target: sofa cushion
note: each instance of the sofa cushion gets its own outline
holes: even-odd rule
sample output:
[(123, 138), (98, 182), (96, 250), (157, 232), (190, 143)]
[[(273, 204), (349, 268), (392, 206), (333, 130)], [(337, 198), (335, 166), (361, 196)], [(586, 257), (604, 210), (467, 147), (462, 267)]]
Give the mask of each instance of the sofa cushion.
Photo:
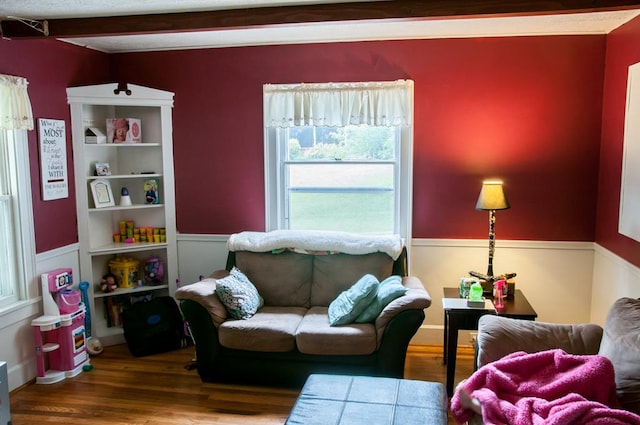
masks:
[(247, 277), (237, 268), (234, 266), (229, 275), (221, 279), (217, 280), (215, 290), (218, 297), (228, 311), (230, 317), (236, 319), (247, 319), (254, 315), (263, 304), (263, 300), (255, 287)]
[(361, 324), (352, 324), (340, 326), (329, 326), (328, 307), (312, 307), (307, 312), (298, 327), (296, 334), (296, 343), (299, 351), (306, 354), (325, 355), (365, 355), (373, 353), (376, 348), (376, 332), (374, 327), (371, 323)]
[(604, 332), (599, 353), (610, 359), (614, 367), (617, 392), (620, 402), (623, 408), (640, 415), (640, 299), (626, 298), (621, 298), (614, 303), (607, 315), (604, 328)]
[(308, 309), (301, 307), (276, 307), (264, 306), (254, 316), (247, 320), (228, 320), (219, 327), (219, 341), (222, 346), (233, 349), (263, 352), (287, 352), (295, 349), (295, 332)]
[(341, 325), (351, 323), (363, 312), (376, 296), (376, 291), (379, 283), (377, 278), (370, 274), (366, 274), (360, 278), (349, 288), (338, 295), (330, 304), (328, 308), (329, 322), (331, 326)]
[(311, 284), (313, 256), (287, 251), (276, 254), (269, 252), (259, 252), (237, 251), (235, 255), (235, 265), (243, 271), (250, 279), (264, 299), (265, 305), (272, 306), (297, 306), (310, 307), (309, 301), (311, 290)]
[(329, 255), (314, 255), (310, 306), (327, 306), (343, 291), (349, 288), (357, 280), (365, 274), (373, 274), (379, 281), (392, 274), (393, 260), (386, 254), (378, 252), (370, 254), (360, 255), (337, 254)]
[(365, 323), (374, 321), (382, 311), (390, 302), (406, 293), (408, 289), (403, 286), (401, 276), (393, 275), (380, 282), (376, 290), (376, 295), (372, 301), (360, 315), (355, 320), (356, 323)]

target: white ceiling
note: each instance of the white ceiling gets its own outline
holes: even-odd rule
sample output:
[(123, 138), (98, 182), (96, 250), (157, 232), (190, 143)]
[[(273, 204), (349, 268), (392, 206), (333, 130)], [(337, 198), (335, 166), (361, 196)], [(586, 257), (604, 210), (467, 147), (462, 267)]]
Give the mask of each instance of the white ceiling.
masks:
[[(70, 38), (65, 41), (109, 53), (259, 45), (323, 42), (473, 37), (484, 36), (562, 35), (577, 34), (606, 34), (640, 14), (640, 9), (606, 12), (508, 17), (429, 19), (405, 21), (361, 21), (288, 25), (243, 29), (232, 29), (166, 34), (147, 34), (100, 37)], [(128, 15), (249, 8), (254, 7), (332, 3), (337, 0), (138, 0), (134, 1), (112, 0), (1, 0), (0, 5), (0, 17), (16, 17), (32, 19), (48, 19), (82, 17)], [(339, 0), (343, 3), (365, 0)]]
[(371, 0), (137, 0), (133, 1), (129, 0), (2, 0), (0, 7), (0, 16), (16, 16), (34, 19), (44, 19), (106, 16), (131, 15), (161, 13), (206, 11), (276, 6), (322, 4), (362, 2)]

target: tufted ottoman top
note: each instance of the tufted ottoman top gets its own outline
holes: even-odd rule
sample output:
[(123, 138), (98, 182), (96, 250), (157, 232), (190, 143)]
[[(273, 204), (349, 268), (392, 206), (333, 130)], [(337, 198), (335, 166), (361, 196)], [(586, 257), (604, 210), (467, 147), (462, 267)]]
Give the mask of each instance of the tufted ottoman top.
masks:
[(378, 377), (312, 374), (307, 380), (285, 425), (378, 425), (447, 424), (447, 398), (444, 385), (440, 383), (401, 379)]

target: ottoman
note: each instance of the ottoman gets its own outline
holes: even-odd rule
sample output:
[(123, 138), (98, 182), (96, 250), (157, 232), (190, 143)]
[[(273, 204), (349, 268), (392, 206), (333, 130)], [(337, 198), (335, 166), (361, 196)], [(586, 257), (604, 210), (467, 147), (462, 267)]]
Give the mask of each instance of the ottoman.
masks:
[(312, 374), (307, 380), (287, 420), (286, 425), (378, 425), (447, 424), (447, 398), (444, 385), (440, 383), (380, 377), (336, 375)]

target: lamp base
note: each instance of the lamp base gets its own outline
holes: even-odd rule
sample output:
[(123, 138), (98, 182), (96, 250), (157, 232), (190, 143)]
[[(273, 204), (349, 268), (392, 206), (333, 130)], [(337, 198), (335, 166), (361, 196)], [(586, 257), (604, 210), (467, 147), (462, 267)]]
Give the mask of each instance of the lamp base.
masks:
[(518, 274), (514, 273), (507, 273), (496, 276), (481, 273), (473, 271), (470, 271), (469, 274), (471, 276), (480, 279), (484, 294), (493, 294), (493, 283), (501, 279), (508, 280), (513, 278)]

